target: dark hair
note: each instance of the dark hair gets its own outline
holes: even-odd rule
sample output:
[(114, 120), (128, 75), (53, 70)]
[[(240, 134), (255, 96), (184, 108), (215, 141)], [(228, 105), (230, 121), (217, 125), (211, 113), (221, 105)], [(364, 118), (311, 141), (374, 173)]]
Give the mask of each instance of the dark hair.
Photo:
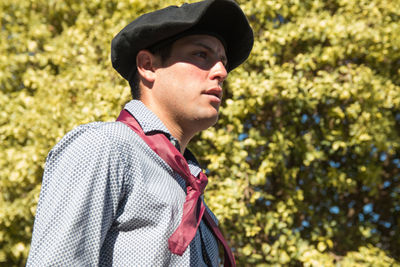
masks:
[[(149, 51), (154, 55), (159, 56), (161, 60), (161, 64), (164, 64), (170, 56), (172, 48), (172, 46), (175, 40), (170, 40), (172, 41), (166, 42), (165, 41), (148, 48)], [(130, 76), (133, 77), (128, 80), (131, 90), (131, 95), (133, 99), (140, 99), (141, 94), (139, 84), (140, 78), (138, 73), (137, 70)], [(136, 64), (135, 64), (134, 68), (137, 68)]]

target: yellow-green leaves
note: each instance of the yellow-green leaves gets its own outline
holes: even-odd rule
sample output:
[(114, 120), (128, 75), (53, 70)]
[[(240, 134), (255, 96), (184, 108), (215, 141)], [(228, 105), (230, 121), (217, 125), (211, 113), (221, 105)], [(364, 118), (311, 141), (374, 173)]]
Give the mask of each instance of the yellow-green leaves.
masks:
[[(400, 1), (316, 0), (239, 0), (255, 32), (255, 44), (248, 61), (230, 73), (225, 85), (224, 102), (218, 124), (197, 136), (190, 145), (207, 169), (210, 181), (205, 194), (206, 202), (215, 213), (234, 250), (239, 266), (399, 266), (400, 249), (399, 214), (400, 200)], [(68, 131), (80, 124), (97, 120), (110, 121), (115, 119), (122, 106), (129, 98), (129, 85), (112, 69), (109, 57), (111, 39), (122, 27), (141, 14), (171, 4), (179, 5), (185, 1), (128, 0), (110, 1), (87, 0), (49, 1), (16, 0), (0, 2), (0, 141), (0, 265), (23, 266), (29, 249), (32, 227), (45, 159), (52, 146)]]

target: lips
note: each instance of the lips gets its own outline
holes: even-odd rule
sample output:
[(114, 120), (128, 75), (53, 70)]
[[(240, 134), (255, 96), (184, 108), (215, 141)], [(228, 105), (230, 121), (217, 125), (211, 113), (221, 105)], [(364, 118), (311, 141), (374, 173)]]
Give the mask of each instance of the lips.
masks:
[(211, 95), (217, 97), (220, 101), (222, 97), (222, 88), (218, 87), (214, 88), (213, 88), (205, 91), (204, 94)]

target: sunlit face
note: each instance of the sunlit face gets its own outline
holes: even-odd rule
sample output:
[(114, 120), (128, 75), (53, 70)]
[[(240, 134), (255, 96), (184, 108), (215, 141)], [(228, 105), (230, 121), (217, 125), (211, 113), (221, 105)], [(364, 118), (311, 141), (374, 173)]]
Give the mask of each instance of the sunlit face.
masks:
[(153, 96), (159, 112), (161, 112), (184, 129), (188, 127), (194, 127), (198, 131), (205, 129), (215, 124), (218, 118), (218, 111), (221, 103), (222, 95), (222, 83), (227, 76), (226, 66), (227, 61), (224, 47), (218, 38), (208, 35), (189, 35), (178, 40), (172, 45), (170, 57), (162, 66), (156, 69), (156, 76), (153, 88)]

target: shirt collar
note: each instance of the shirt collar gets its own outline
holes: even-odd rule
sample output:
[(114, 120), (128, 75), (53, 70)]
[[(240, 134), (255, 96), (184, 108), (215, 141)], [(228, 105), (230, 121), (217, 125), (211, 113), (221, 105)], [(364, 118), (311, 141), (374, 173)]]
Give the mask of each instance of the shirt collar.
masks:
[[(139, 100), (132, 100), (126, 104), (124, 108), (132, 114), (142, 128), (145, 134), (153, 132), (160, 132), (164, 133), (174, 146), (179, 150), (179, 143), (176, 138), (171, 135), (167, 128), (159, 118), (149, 109)], [(185, 151), (184, 156), (188, 163), (191, 172), (195, 177), (200, 173), (201, 169), (196, 159), (192, 153), (186, 148)]]
[(132, 100), (125, 105), (125, 109), (131, 113), (135, 118), (139, 124), (142, 128), (145, 134), (156, 131), (164, 133), (170, 140), (171, 135), (167, 128), (158, 117), (139, 100)]
[(186, 148), (184, 153), (184, 157), (187, 161), (189, 166), (190, 172), (196, 177), (198, 176), (201, 170), (201, 168), (197, 160), (193, 154), (192, 154), (190, 150)]

